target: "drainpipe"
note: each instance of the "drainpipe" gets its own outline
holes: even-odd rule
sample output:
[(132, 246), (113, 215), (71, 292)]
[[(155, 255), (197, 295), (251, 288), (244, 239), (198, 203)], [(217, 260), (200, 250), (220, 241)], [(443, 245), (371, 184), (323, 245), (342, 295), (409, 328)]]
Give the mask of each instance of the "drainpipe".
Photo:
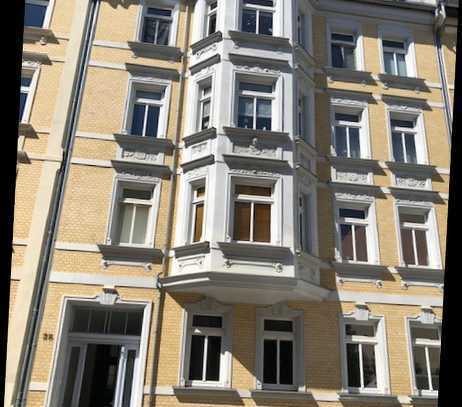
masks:
[(446, 123), (448, 134), (449, 145), (451, 145), (452, 133), (452, 117), (450, 100), (448, 86), (446, 76), (446, 71), (444, 63), (441, 41), (441, 35), (443, 31), (446, 18), (446, 12), (444, 2), (444, 0), (439, 0), (435, 12), (434, 27), (435, 41), (437, 52), (438, 67), (442, 88)]
[(27, 396), (33, 361), (39, 337), (40, 321), (44, 309), (48, 279), (53, 257), (54, 246), (56, 238), (65, 190), (69, 172), (79, 113), (90, 53), (96, 25), (96, 20), (99, 7), (99, 0), (89, 0), (86, 19), (83, 31), (83, 40), (77, 65), (78, 69), (74, 87), (74, 97), (67, 118), (67, 124), (63, 140), (63, 158), (54, 187), (51, 208), (48, 218), (48, 226), (45, 233), (46, 239), (38, 269), (37, 279), (31, 301), (32, 307), (27, 329), (24, 354), (20, 367), (17, 384), (17, 390), (14, 407), (22, 407), (26, 405)]
[(159, 279), (160, 275), (166, 276), (168, 269), (170, 255), (172, 234), (173, 230), (173, 217), (174, 213), (178, 166), (179, 162), (179, 155), (180, 151), (179, 146), (184, 103), (185, 83), (188, 61), (187, 55), (189, 47), (189, 42), (191, 19), (191, 13), (190, 8), (191, 0), (186, 0), (186, 23), (184, 32), (185, 36), (182, 49), (182, 63), (179, 81), (179, 90), (176, 107), (175, 128), (175, 139), (172, 162), (172, 175), (169, 192), (169, 198), (167, 218), (167, 228), (163, 250), (163, 260), (161, 272), (156, 277), (156, 287), (159, 291), (159, 300), (156, 314), (154, 336), (155, 340), (154, 345), (152, 374), (151, 379), (150, 404), (153, 405), (153, 387), (157, 380), (157, 376), (160, 350), (161, 322), (165, 300), (165, 291)]

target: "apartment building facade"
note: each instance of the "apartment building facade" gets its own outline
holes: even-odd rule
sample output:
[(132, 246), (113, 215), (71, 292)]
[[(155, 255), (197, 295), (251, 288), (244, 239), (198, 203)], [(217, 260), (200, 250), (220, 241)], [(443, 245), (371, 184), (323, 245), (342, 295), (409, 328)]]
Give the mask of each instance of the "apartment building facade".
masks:
[(308, 405), (325, 407), (393, 405), (437, 405), (447, 207), (449, 182), (451, 113), (454, 88), (458, 2), (361, 0), (128, 0), (26, 0), (20, 115), (5, 405), (70, 406)]

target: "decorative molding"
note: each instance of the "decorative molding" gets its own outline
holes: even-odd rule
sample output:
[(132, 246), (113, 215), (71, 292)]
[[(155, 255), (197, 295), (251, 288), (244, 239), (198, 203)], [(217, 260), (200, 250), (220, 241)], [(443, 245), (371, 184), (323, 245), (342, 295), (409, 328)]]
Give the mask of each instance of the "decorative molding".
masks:
[(334, 196), (337, 201), (360, 201), (365, 202), (363, 201), (370, 202), (370, 203), (374, 202), (374, 197), (370, 195), (361, 194), (357, 194), (344, 192), (336, 192), (335, 191)]
[(114, 305), (119, 299), (120, 298), (118, 293), (114, 286), (104, 285), (101, 293), (96, 296), (97, 299), (101, 305)]
[(57, 283), (73, 284), (84, 285), (111, 285), (117, 287), (128, 287), (143, 288), (156, 289), (155, 281), (153, 277), (125, 276), (109, 275), (106, 273), (84, 273), (66, 272), (52, 271), (50, 275), (50, 283)]
[(423, 304), (430, 305), (434, 307), (443, 307), (443, 296), (437, 296), (393, 294), (389, 294), (382, 292), (370, 292), (346, 290), (334, 290), (336, 291), (331, 291), (327, 300), (337, 302), (365, 302), (369, 304), (381, 304), (404, 305), (420, 306)]
[(218, 42), (222, 41), (223, 37), (221, 30), (216, 32), (190, 45), (193, 54), (199, 56), (211, 50), (216, 50)]
[(217, 134), (216, 130), (217, 129), (212, 127), (192, 134), (188, 136), (183, 137), (183, 143), (184, 141), (186, 147), (189, 147), (191, 145), (210, 139), (216, 138)]

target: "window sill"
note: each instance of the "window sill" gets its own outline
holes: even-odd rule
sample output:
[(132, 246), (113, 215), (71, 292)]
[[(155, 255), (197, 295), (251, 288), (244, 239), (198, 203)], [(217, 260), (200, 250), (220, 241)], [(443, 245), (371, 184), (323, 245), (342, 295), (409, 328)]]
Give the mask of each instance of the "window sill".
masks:
[(35, 129), (33, 127), (30, 123), (19, 123), (18, 130), (18, 132), (20, 136), (31, 137), (35, 137), (36, 135)]
[(210, 139), (216, 138), (217, 134), (216, 128), (212, 127), (211, 128), (205, 129), (192, 134), (188, 136), (183, 137), (183, 143), (184, 141), (186, 147), (189, 147), (191, 145)]
[(268, 169), (282, 171), (286, 171), (290, 169), (289, 161), (285, 160), (276, 159), (263, 157), (255, 155), (244, 156), (236, 154), (223, 154), (223, 158), (227, 165), (231, 168), (238, 168), (256, 170), (260, 169), (263, 170)]
[(218, 42), (222, 41), (223, 37), (222, 32), (220, 31), (216, 31), (216, 32), (198, 41), (197, 41), (190, 46), (193, 54), (195, 54), (206, 47), (217, 42)]
[(173, 80), (179, 80), (179, 73), (177, 69), (149, 65), (130, 63), (125, 63), (126, 70), (132, 74), (139, 75), (145, 75), (158, 76), (159, 78)]
[(295, 141), (296, 145), (301, 147), (303, 149), (309, 154), (317, 159), (318, 153), (316, 146), (305, 140), (305, 138), (301, 136), (297, 135), (295, 137)]
[(298, 59), (302, 60), (308, 67), (313, 67), (313, 69), (316, 65), (316, 61), (314, 57), (310, 54), (308, 50), (307, 50), (301, 45), (297, 43), (297, 44), (294, 45), (294, 49), (297, 60)]
[(28, 61), (33, 61), (37, 62), (41, 64), (51, 65), (51, 61), (49, 57), (46, 53), (36, 52), (27, 51), (23, 50), (23, 57), (22, 55), (23, 60)]
[(237, 390), (230, 388), (223, 387), (203, 386), (173, 386), (173, 391), (175, 395), (180, 396), (214, 396), (235, 397), (239, 397)]
[(261, 390), (251, 390), (251, 397), (254, 399), (278, 399), (282, 400), (291, 399), (305, 399), (314, 400), (313, 396), (311, 392), (301, 392), (297, 390), (270, 390), (265, 389)]
[(341, 81), (350, 82), (371, 84), (372, 85), (376, 83), (372, 76), (371, 72), (359, 70), (354, 70), (346, 68), (326, 67), (324, 69), (329, 80), (334, 81)]
[(261, 137), (272, 141), (276, 141), (279, 143), (289, 140), (289, 133), (285, 132), (276, 131), (270, 130), (252, 129), (236, 127), (228, 127), (224, 126), (223, 130), (226, 136), (247, 136), (248, 138)]
[(211, 165), (215, 163), (215, 155), (211, 154), (200, 158), (183, 163), (181, 163), (181, 167), (182, 167), (184, 173), (185, 173), (196, 168)]
[(198, 254), (209, 253), (210, 251), (210, 242), (206, 241), (202, 241), (204, 242), (199, 242), (187, 244), (173, 248), (173, 249), (175, 253), (175, 258), (179, 258)]
[(396, 199), (411, 200), (422, 200), (431, 202), (436, 203), (444, 203), (444, 201), (441, 197), (438, 191), (436, 191), (425, 189), (420, 189), (412, 187), (394, 186), (389, 187), (390, 192)]
[(129, 134), (115, 133), (113, 135), (115, 140), (118, 144), (133, 145), (137, 145), (150, 146), (155, 147), (162, 151), (169, 152), (173, 151), (174, 146), (171, 140), (166, 138), (150, 137), (144, 137), (136, 135)]
[(409, 395), (409, 399), (410, 398), (412, 403), (416, 405), (437, 405), (438, 401), (438, 394), (436, 393), (433, 395)]
[(343, 279), (360, 280), (364, 280), (374, 282), (378, 280), (383, 280), (384, 275), (389, 272), (387, 267), (383, 265), (376, 264), (370, 263), (346, 262), (338, 261), (334, 261), (332, 264), (338, 276)]
[(388, 403), (397, 404), (398, 400), (397, 396), (390, 395), (386, 394), (374, 393), (359, 393), (347, 392), (338, 393), (339, 401), (348, 401), (361, 403), (366, 402)]
[(385, 87), (400, 88), (416, 90), (421, 91), (429, 91), (424, 79), (415, 77), (409, 77), (405, 76), (393, 75), (385, 73), (380, 73), (378, 76), (379, 79)]
[(380, 167), (378, 160), (367, 158), (355, 158), (335, 156), (328, 156), (327, 158), (332, 165), (340, 165), (345, 167), (358, 168), (356, 167), (366, 168), (371, 170), (375, 169), (379, 171)]
[(156, 58), (178, 61), (181, 59), (182, 55), (180, 48), (172, 46), (164, 45), (158, 45), (156, 44), (138, 41), (128, 41), (127, 43), (129, 47), (136, 56), (146, 56)]
[(343, 193), (356, 193), (360, 195), (364, 194), (370, 196), (368, 200), (372, 202), (373, 197), (383, 197), (384, 195), (382, 191), (380, 186), (368, 183), (363, 183), (348, 181), (328, 181), (327, 184), (334, 192)]
[(31, 162), (25, 150), (18, 150), (17, 153), (17, 162), (20, 163), (24, 164), (28, 164)]
[(44, 45), (52, 40), (55, 43), (56, 39), (51, 29), (29, 26), (25, 26), (23, 33), (23, 42), (36, 42), (38, 41)]
[(127, 160), (111, 160), (112, 167), (118, 172), (127, 172), (139, 170), (144, 173), (147, 172), (152, 173), (153, 176), (164, 177), (168, 178), (171, 174), (171, 169), (166, 165), (154, 164), (151, 162), (143, 161)]
[(229, 30), (228, 33), (232, 40), (236, 43), (246, 43), (263, 44), (272, 46), (280, 48), (290, 48), (290, 43), (288, 38), (261, 34), (252, 33), (240, 31), (233, 30)]
[(442, 285), (444, 282), (444, 270), (440, 268), (435, 268), (424, 266), (396, 266), (395, 268), (400, 276), (404, 283), (412, 285), (413, 284), (419, 283), (437, 285)]
[(271, 244), (248, 243), (226, 242), (218, 242), (219, 247), (225, 256), (230, 258), (235, 257), (244, 257), (274, 260), (285, 261), (291, 253), (291, 251), (289, 247), (271, 245)]
[(112, 260), (130, 262), (148, 262), (160, 264), (164, 255), (161, 250), (156, 248), (145, 247), (113, 245), (109, 244), (97, 244), (98, 247), (102, 255), (104, 260)]
[(403, 171), (411, 174), (424, 175), (430, 177), (436, 173), (436, 167), (432, 165), (426, 164), (406, 163), (402, 162), (390, 161), (386, 161), (385, 163), (390, 170), (394, 172)]

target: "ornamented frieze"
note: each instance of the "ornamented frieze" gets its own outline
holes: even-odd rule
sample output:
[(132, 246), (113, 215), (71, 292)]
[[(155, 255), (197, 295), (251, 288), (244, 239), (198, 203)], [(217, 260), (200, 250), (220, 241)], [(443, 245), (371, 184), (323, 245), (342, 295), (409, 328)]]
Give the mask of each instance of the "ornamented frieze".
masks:
[(345, 171), (336, 171), (335, 176), (336, 181), (345, 182), (359, 183), (364, 184), (368, 184), (369, 180), (368, 173), (347, 172)]
[(267, 157), (275, 158), (277, 152), (276, 148), (266, 147), (255, 137), (250, 143), (242, 144), (244, 143), (237, 143), (233, 144), (233, 153), (248, 155), (260, 156)]

